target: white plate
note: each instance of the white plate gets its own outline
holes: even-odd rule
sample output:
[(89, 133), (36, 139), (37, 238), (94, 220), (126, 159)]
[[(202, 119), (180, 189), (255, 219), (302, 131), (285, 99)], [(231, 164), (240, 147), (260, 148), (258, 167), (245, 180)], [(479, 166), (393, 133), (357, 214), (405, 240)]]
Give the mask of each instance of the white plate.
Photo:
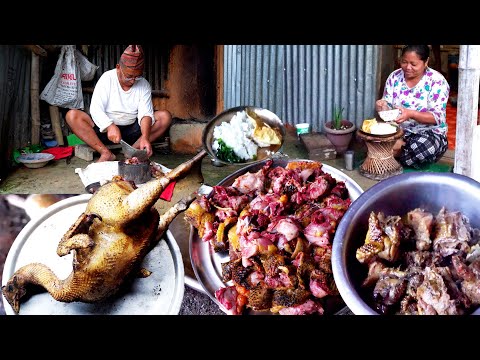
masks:
[[(145, 258), (141, 266), (153, 272), (147, 278), (136, 278), (130, 287), (123, 289), (115, 296), (101, 303), (90, 304), (79, 302), (64, 303), (55, 300), (48, 292), (44, 292), (22, 299), (20, 305), (20, 315), (51, 315), (55, 314), (68, 315), (145, 315), (149, 314), (172, 315), (179, 313), (184, 293), (184, 267), (180, 250), (170, 231), (167, 231), (161, 240)], [(58, 243), (63, 235), (77, 219), (84, 210), (92, 194), (85, 194), (62, 200), (48, 207), (43, 215), (29, 222), (16, 238), (7, 256), (4, 267), (2, 281), (4, 286), (20, 266), (35, 262), (39, 262), (49, 266), (60, 279), (66, 278), (72, 271), (72, 253), (60, 258), (56, 252)], [(6, 314), (11, 315), (15, 314), (13, 310), (4, 297), (2, 296)]]

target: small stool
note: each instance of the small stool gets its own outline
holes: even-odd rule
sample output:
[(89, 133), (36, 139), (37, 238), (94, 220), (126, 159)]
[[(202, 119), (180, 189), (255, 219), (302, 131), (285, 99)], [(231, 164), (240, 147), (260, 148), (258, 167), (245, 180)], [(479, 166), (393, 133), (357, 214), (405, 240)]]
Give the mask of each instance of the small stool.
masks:
[(396, 160), (393, 156), (393, 147), (396, 141), (403, 136), (404, 132), (400, 127), (397, 132), (391, 135), (375, 135), (366, 133), (360, 130), (357, 130), (357, 136), (365, 141), (367, 148), (367, 156), (363, 163), (359, 169), (360, 174), (368, 178), (376, 180), (382, 180), (395, 175), (403, 173), (403, 167)]

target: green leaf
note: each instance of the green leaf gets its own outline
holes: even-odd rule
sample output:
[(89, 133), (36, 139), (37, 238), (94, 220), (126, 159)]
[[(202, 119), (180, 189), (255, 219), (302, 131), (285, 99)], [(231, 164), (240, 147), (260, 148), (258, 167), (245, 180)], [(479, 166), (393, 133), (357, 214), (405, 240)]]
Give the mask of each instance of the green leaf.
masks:
[(217, 150), (216, 155), (220, 160), (232, 163), (238, 163), (243, 162), (243, 159), (242, 159), (237, 156), (232, 148), (226, 145), (226, 143), (221, 139), (216, 140), (218, 141), (219, 146)]

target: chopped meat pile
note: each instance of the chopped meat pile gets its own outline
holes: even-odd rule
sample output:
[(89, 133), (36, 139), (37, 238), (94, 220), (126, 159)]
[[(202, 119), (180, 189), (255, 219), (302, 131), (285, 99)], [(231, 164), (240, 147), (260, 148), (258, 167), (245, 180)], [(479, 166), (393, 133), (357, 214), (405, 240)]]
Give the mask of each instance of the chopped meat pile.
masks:
[(322, 163), (310, 161), (290, 162), (286, 167), (274, 166), (270, 159), (258, 172), (245, 174), (236, 178), (231, 186), (214, 186), (211, 193), (193, 202), (185, 214), (186, 220), (197, 229), (198, 235), (202, 240), (209, 243), (215, 252), (228, 252), (230, 260), (222, 264), (223, 281), (226, 285), (215, 292), (216, 298), (230, 314), (243, 314), (247, 310), (262, 311), (283, 314), (318, 314), (331, 313), (343, 304), (334, 282), (331, 265), (332, 241), (338, 224), (351, 203), (345, 183), (337, 180), (322, 170)]
[(368, 230), (364, 244), (356, 252), (357, 260), (368, 266), (368, 274), (362, 285), (372, 294), (371, 301), (376, 309), (383, 314), (444, 315), (455, 315), (468, 314), (474, 311), (480, 303), (480, 230), (470, 226), (469, 219), (459, 212), (451, 212), (442, 207), (436, 216), (422, 209), (418, 208), (407, 213), (406, 217), (394, 216), (386, 216), (381, 212), (370, 214)]

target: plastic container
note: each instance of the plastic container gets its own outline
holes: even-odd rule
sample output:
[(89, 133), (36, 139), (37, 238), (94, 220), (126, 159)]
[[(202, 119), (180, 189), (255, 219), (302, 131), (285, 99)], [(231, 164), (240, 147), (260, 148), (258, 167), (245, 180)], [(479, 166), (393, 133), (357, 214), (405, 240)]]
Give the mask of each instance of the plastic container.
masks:
[(298, 138), (301, 134), (305, 134), (310, 133), (310, 124), (308, 123), (300, 123), (295, 125)]
[(354, 164), (354, 151), (352, 150), (348, 150), (344, 153), (345, 169), (349, 171), (353, 170)]

